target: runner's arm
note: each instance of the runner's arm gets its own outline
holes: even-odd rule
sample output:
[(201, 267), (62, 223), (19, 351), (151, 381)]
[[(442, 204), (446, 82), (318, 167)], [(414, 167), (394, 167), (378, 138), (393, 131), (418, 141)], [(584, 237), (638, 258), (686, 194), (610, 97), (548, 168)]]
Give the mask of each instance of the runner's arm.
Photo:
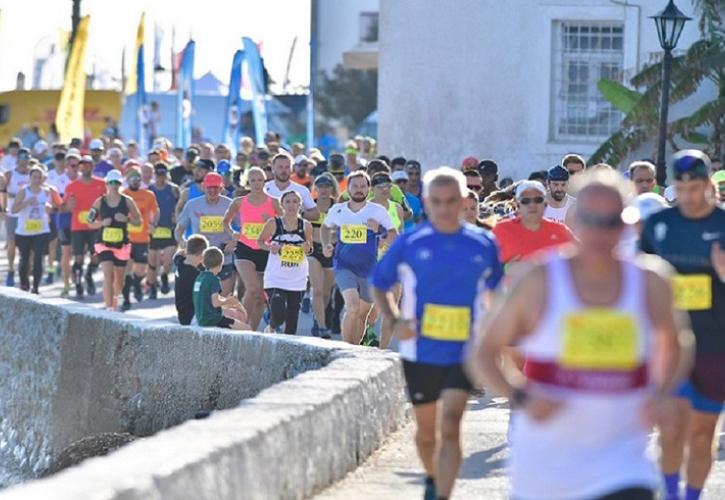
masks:
[(308, 219), (306, 220), (314, 221), (318, 219), (321, 214), (308, 189), (302, 192), (302, 201), (304, 209), (303, 212), (303, 218)]
[(304, 221), (304, 225), (305, 243), (304, 242), (305, 253), (308, 255), (312, 253), (313, 245), (313, 229), (311, 223), (308, 221)]
[(257, 241), (260, 248), (264, 250), (271, 251), (271, 246), (266, 243), (271, 239), (275, 232), (276, 228), (276, 223), (274, 218), (272, 218), (267, 220), (259, 236)]
[(238, 240), (238, 234), (235, 233), (231, 226), (232, 221), (234, 217), (236, 213), (237, 215), (242, 198), (237, 196), (228, 207), (225, 213), (223, 221), (224, 229), (225, 233), (233, 240)]
[(184, 208), (178, 216), (176, 225), (175, 230), (175, 240), (182, 244), (185, 244), (184, 234), (186, 230), (190, 223), (188, 211), (185, 206)]
[(25, 189), (21, 189), (13, 201), (10, 212), (13, 214), (17, 214), (24, 208), (25, 208), (23, 204), (25, 200)]
[(129, 209), (129, 218), (128, 222), (134, 225), (140, 225), (142, 222), (140, 213), (136, 204), (131, 197), (127, 197), (127, 201)]
[(177, 203), (175, 211), (177, 219), (183, 210), (185, 206), (188, 199), (189, 193), (189, 188), (184, 188), (181, 192)]

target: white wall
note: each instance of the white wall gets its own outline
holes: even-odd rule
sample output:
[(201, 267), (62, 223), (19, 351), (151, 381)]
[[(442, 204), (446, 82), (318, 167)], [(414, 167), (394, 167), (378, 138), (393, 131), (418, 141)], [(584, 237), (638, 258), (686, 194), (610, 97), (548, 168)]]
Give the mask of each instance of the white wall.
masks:
[(341, 64), (343, 60), (343, 52), (351, 49), (359, 44), (360, 36), (360, 12), (379, 12), (379, 0), (318, 0), (319, 18), (318, 31), (319, 47), (318, 58), (320, 71), (325, 71), (329, 74), (337, 64)]
[[(652, 53), (660, 50), (654, 23), (648, 17), (664, 7), (666, 1), (630, 1), (627, 7), (606, 0), (396, 0), (382, 2), (380, 16), (379, 137), (380, 151), (392, 156), (400, 154), (421, 160), (425, 168), (443, 164), (458, 166), (463, 158), (469, 155), (497, 160), (503, 174), (522, 175), (554, 165), (566, 152), (575, 151), (587, 156), (594, 152), (601, 140), (574, 143), (557, 142), (551, 139), (552, 54), (553, 22), (557, 20), (584, 20), (621, 21), (624, 26), (624, 68), (631, 77)], [(678, 47), (685, 48), (699, 37), (695, 21), (686, 26)], [(690, 0), (678, 0), (678, 5), (687, 15), (694, 15)], [(674, 115), (685, 112), (675, 106)]]

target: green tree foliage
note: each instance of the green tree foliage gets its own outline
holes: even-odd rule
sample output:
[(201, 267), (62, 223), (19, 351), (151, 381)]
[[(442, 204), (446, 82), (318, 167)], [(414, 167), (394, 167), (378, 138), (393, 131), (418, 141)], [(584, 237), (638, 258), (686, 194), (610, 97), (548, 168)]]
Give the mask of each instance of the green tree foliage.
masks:
[(355, 129), (377, 106), (377, 70), (364, 70), (346, 69), (340, 63), (334, 68), (332, 76), (322, 73), (316, 98), (316, 103), (321, 114), (327, 119), (337, 119), (349, 129)]

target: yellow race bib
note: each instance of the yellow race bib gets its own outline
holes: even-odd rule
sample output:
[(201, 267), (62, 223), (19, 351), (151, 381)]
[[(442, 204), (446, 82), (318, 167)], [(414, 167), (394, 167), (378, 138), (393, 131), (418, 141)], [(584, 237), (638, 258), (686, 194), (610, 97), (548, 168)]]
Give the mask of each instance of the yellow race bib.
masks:
[(143, 224), (136, 225), (128, 223), (130, 224), (127, 225), (127, 229), (129, 233), (133, 233), (135, 234), (142, 233), (143, 229)]
[(685, 311), (695, 311), (708, 310), (712, 308), (712, 281), (711, 276), (704, 274), (694, 274), (692, 275), (678, 275), (673, 278), (672, 284), (674, 304), (676, 308)]
[(121, 228), (113, 227), (104, 227), (102, 234), (102, 241), (106, 243), (119, 243), (123, 241), (123, 231)]
[(200, 233), (220, 233), (224, 232), (223, 223), (223, 216), (200, 216)]
[(305, 255), (304, 250), (302, 246), (292, 245), (283, 245), (280, 252), (280, 259), (282, 263), (297, 265), (301, 264), (303, 262)]
[(27, 233), (39, 233), (42, 229), (42, 221), (39, 219), (26, 219), (24, 225), (24, 231)]
[(571, 369), (588, 370), (601, 370), (626, 371), (632, 369), (639, 365), (638, 330), (634, 318), (628, 314), (624, 314), (608, 309), (594, 309), (577, 313), (569, 314), (564, 319), (564, 329), (563, 342), (560, 362), (563, 367)]
[(367, 226), (363, 224), (343, 224), (340, 229), (340, 242), (348, 244), (363, 244), (367, 243)]
[(81, 224), (88, 224), (88, 211), (82, 211), (78, 213), (77, 217), (77, 221)]
[(452, 306), (432, 304), (426, 304), (424, 308), (421, 329), (421, 334), (426, 337), (446, 341), (456, 341), (460, 342), (468, 340), (470, 335), (471, 323), (471, 311), (469, 307), (461, 306)]
[(171, 239), (172, 237), (172, 232), (171, 228), (163, 227), (156, 227), (154, 230), (152, 235), (154, 239)]
[(248, 239), (256, 241), (259, 237), (264, 227), (264, 223), (244, 223), (242, 226), (242, 235)]

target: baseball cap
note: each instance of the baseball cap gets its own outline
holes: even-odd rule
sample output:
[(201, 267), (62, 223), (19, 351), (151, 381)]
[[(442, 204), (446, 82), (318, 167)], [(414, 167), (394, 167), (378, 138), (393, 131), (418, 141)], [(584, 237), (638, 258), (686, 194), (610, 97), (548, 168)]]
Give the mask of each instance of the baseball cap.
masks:
[(89, 150), (104, 150), (104, 144), (102, 140), (100, 139), (94, 139), (90, 142), (89, 146)]
[(678, 151), (673, 157), (671, 165), (671, 169), (675, 180), (680, 180), (709, 179), (711, 164), (709, 157), (701, 151), (692, 149)]
[(17, 155), (19, 160), (26, 160), (30, 159), (31, 155), (30, 150), (27, 148), (23, 147), (18, 150), (18, 151)]
[(80, 161), (81, 157), (79, 150), (75, 148), (71, 148), (66, 152), (65, 157), (66, 159), (73, 158), (79, 159)]
[(158, 175), (167, 175), (168, 173), (168, 166), (163, 163), (157, 163), (154, 167), (155, 174)]
[(106, 176), (105, 179), (106, 184), (114, 183), (122, 184), (123, 182), (123, 174), (119, 171), (114, 169), (114, 170), (109, 171)]
[(462, 162), (462, 168), (463, 170), (470, 169), (477, 169), (478, 167), (479, 161), (476, 157), (472, 156), (471, 156), (464, 158)]
[(200, 159), (195, 162), (195, 166), (198, 167), (206, 169), (211, 171), (215, 170), (215, 164), (213, 160), (207, 159)]
[(314, 184), (316, 187), (333, 186), (334, 184), (332, 180), (329, 176), (325, 175), (319, 175), (315, 180)]
[(552, 166), (547, 172), (547, 180), (552, 181), (568, 181), (570, 175), (567, 169), (559, 165)]
[(307, 162), (308, 160), (307, 156), (300, 154), (300, 155), (295, 156), (293, 161), (294, 165), (298, 165), (302, 163), (303, 162)]
[(392, 173), (391, 177), (394, 182), (402, 181), (403, 180), (407, 181), (408, 179), (407, 173), (404, 171), (396, 171)]
[(528, 181), (528, 180), (520, 183), (517, 187), (515, 193), (515, 197), (517, 200), (521, 198), (524, 192), (531, 189), (539, 191), (543, 196), (546, 196), (546, 190), (543, 184), (537, 181)]
[(220, 160), (217, 164), (217, 166), (216, 171), (221, 175), (227, 175), (231, 172), (231, 167), (230, 163), (226, 160)]
[(141, 174), (140, 170), (136, 167), (132, 167), (127, 170), (125, 177), (129, 180), (134, 177), (136, 177), (140, 178)]
[(224, 186), (223, 178), (219, 174), (214, 172), (211, 172), (205, 176), (201, 184), (205, 187), (218, 187), (220, 188)]
[(44, 152), (48, 149), (48, 144), (47, 142), (43, 140), (39, 140), (34, 144), (33, 149), (33, 153), (36, 155), (42, 154)]
[(82, 155), (80, 159), (80, 163), (89, 163), (93, 164), (93, 160), (91, 156), (89, 155)]
[(478, 166), (478, 170), (481, 175), (487, 175), (498, 174), (498, 167), (497, 163), (493, 160), (489, 159), (484, 159), (479, 162)]
[[(632, 206), (636, 209), (635, 212), (636, 217), (632, 218), (632, 220), (624, 220), (629, 223), (640, 221), (644, 222), (652, 215), (670, 206), (663, 197), (655, 193), (643, 193), (636, 197)], [(625, 218), (625, 213), (623, 213), (623, 218)]]

